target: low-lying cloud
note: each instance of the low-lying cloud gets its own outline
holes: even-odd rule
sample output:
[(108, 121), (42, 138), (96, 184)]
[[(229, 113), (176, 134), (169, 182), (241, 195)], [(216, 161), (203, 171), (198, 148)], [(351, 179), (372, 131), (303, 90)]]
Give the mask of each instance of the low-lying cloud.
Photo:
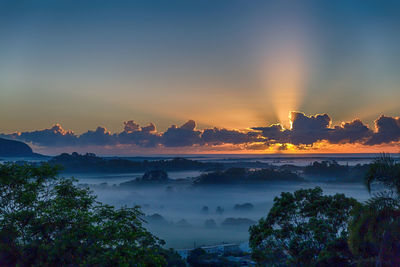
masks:
[(91, 130), (79, 135), (70, 130), (64, 130), (59, 123), (48, 129), (7, 134), (0, 134), (1, 137), (19, 140), (43, 147), (103, 146), (132, 145), (145, 148), (197, 147), (216, 146), (228, 144), (235, 145), (243, 145), (247, 148), (267, 147), (271, 145), (281, 144), (284, 149), (288, 143), (297, 146), (309, 146), (322, 141), (332, 144), (360, 144), (368, 146), (391, 143), (400, 141), (400, 117), (394, 117), (380, 116), (375, 122), (375, 129), (371, 129), (359, 119), (348, 122), (343, 122), (339, 125), (333, 126), (331, 117), (327, 114), (320, 114), (308, 116), (300, 112), (290, 112), (290, 119), (291, 127), (286, 129), (278, 123), (267, 126), (260, 126), (242, 130), (218, 128), (210, 128), (201, 130), (196, 128), (196, 121), (190, 120), (180, 126), (173, 125), (163, 132), (158, 132), (154, 123), (150, 123), (146, 126), (141, 126), (133, 120), (124, 122), (122, 132), (112, 133), (104, 127), (99, 126), (96, 130)]

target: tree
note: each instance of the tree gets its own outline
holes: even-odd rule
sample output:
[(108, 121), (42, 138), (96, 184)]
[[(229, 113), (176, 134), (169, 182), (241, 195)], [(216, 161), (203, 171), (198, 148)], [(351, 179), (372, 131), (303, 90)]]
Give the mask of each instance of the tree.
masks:
[(165, 266), (167, 263), (164, 256), (166, 252), (161, 247), (164, 243), (142, 227), (142, 214), (139, 207), (115, 209), (114, 207), (99, 203), (87, 188), (75, 187), (73, 179), (58, 178), (58, 168), (45, 164), (38, 166), (10, 164), (2, 164), (0, 168), (0, 266), (136, 266)]
[(202, 258), (206, 256), (207, 254), (205, 250), (201, 248), (197, 248), (190, 251), (190, 252), (188, 256), (187, 261), (190, 266), (197, 266), (201, 264), (200, 262)]
[(215, 253), (207, 253), (204, 249), (200, 248), (196, 248), (196, 249), (191, 250), (188, 256), (187, 261), (188, 265), (194, 267), (232, 267), (239, 266), (239, 263), (230, 261), (226, 258)]
[(182, 258), (175, 250), (171, 249), (165, 249), (160, 251), (162, 256), (164, 257), (167, 262), (167, 267), (186, 267), (187, 265), (185, 261)]
[(370, 192), (373, 185), (378, 185), (381, 191), (373, 195), (363, 206), (358, 209), (350, 223), (350, 231), (349, 242), (352, 252), (359, 258), (358, 262), (360, 266), (400, 266), (400, 164), (388, 155), (383, 153), (370, 165), (365, 180), (367, 188)]
[(313, 189), (302, 189), (293, 193), (285, 192), (281, 193), (280, 197), (275, 197), (273, 206), (267, 217), (260, 220), (258, 224), (250, 227), (250, 245), (252, 249), (252, 258), (261, 265), (276, 266), (332, 266), (333, 263), (339, 266), (350, 266), (352, 261), (352, 257), (347, 245), (347, 228), (352, 210), (360, 205), (355, 199), (346, 197), (342, 194), (338, 194), (331, 196), (324, 196), (321, 188), (317, 187)]

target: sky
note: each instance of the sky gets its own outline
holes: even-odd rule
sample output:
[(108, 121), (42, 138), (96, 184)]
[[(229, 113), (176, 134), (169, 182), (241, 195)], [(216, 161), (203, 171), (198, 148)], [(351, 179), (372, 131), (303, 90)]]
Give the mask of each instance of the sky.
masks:
[(0, 136), (26, 141), (39, 152), (52, 154), (67, 150), (94, 151), (101, 154), (176, 153), (209, 152), (251, 153), (302, 152), (399, 151), (400, 131), (400, 72), (400, 2), (387, 0), (243, 1), (208, 0), (196, 1), (73, 1), (5, 1), (0, 2)]

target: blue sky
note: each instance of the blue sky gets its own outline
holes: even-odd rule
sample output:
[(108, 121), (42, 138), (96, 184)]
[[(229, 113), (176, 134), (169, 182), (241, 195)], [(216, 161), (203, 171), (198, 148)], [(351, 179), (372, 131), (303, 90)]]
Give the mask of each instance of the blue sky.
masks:
[(80, 134), (101, 125), (114, 132), (122, 130), (124, 121), (134, 120), (143, 125), (154, 122), (161, 131), (173, 124), (182, 124), (189, 119), (195, 120), (199, 128), (218, 127), (242, 129), (275, 123), (289, 124), (288, 113), (294, 109), (308, 114), (329, 113), (336, 124), (358, 118), (371, 127), (379, 115), (397, 116), (399, 111), (400, 27), (400, 1), (325, 1), (60, 1), (0, 1), (0, 132), (7, 133), (47, 128), (56, 122)]

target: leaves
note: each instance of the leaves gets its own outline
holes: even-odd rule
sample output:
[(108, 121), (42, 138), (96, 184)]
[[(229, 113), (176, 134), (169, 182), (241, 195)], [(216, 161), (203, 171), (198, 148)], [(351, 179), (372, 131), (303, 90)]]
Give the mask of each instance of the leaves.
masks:
[(369, 191), (371, 192), (371, 185), (377, 184), (384, 188), (384, 190), (374, 194), (365, 204), (364, 206), (356, 210), (349, 226), (350, 235), (349, 238), (349, 244), (352, 251), (359, 259), (359, 265), (365, 265), (366, 260), (374, 265), (387, 266), (400, 266), (400, 246), (399, 248), (400, 237), (400, 164), (392, 158), (388, 154), (382, 153), (370, 166), (365, 178), (365, 182)]
[(166, 265), (165, 258), (161, 255), (163, 242), (144, 229), (141, 218), (143, 215), (138, 207), (116, 209), (110, 206), (99, 203), (87, 188), (81, 188), (74, 185), (74, 179), (58, 178), (58, 168), (45, 164), (36, 167), (29, 165), (5, 164), (0, 166), (0, 266), (97, 266), (161, 266)]
[(371, 192), (371, 187), (374, 182), (378, 183), (384, 186), (390, 190), (394, 190), (398, 195), (400, 192), (400, 164), (395, 161), (389, 154), (381, 153), (379, 157), (378, 156), (370, 166), (365, 178), (365, 182), (367, 186), (368, 191)]
[(352, 210), (360, 205), (355, 199), (346, 197), (342, 194), (337, 194), (333, 196), (324, 196), (321, 188), (317, 187), (313, 189), (302, 189), (293, 193), (283, 192), (280, 196), (274, 199), (274, 204), (267, 217), (260, 220), (258, 224), (250, 228), (250, 245), (253, 250), (253, 257), (258, 263), (274, 266), (288, 265), (299, 266), (310, 266), (315, 265), (319, 257), (324, 253), (325, 257), (330, 254), (326, 252), (327, 244), (333, 243), (347, 238), (347, 224)]

